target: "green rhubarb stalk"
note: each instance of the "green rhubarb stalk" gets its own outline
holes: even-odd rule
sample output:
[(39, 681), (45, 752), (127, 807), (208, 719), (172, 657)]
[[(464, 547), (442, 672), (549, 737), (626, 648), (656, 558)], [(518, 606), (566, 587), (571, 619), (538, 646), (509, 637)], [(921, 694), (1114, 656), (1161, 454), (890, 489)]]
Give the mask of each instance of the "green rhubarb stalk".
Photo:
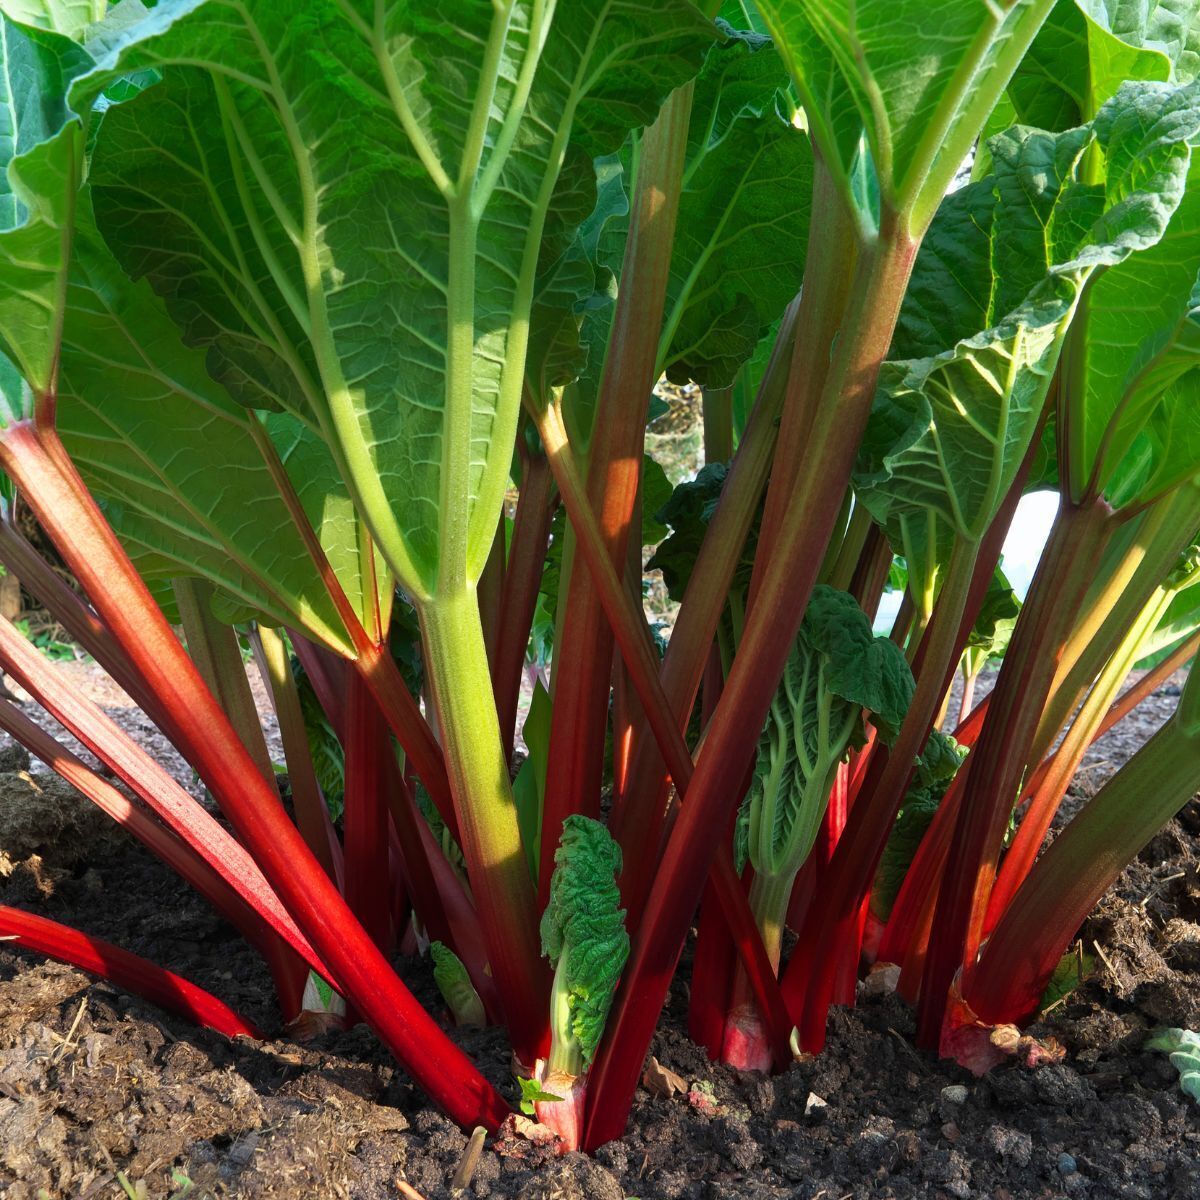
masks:
[(255, 648), (260, 667), (271, 691), (288, 771), (288, 779), (297, 825), (308, 846), (330, 877), (342, 888), (341, 848), (333, 831), (326, 802), (318, 782), (299, 692), (284, 641), (278, 630), (259, 623), (255, 635)]
[[(658, 373), (659, 335), (663, 322), (694, 90), (690, 82), (673, 92), (640, 141), (629, 232), (621, 269), (620, 283), (588, 451), (587, 489), (608, 552), (618, 572), (622, 574), (639, 491), (648, 405)], [(543, 825), (549, 833), (541, 847), (538, 894), (543, 905), (547, 899), (558, 830), (570, 813), (599, 814), (612, 661), (613, 640), (591, 572), (574, 569), (566, 579), (566, 601), (553, 683), (554, 706)]]
[(972, 763), (943, 880), (923, 979), (919, 1035), (926, 1046), (938, 1044), (946, 1001), (954, 974), (963, 963), (973, 962), (982, 936), (987, 905), (1012, 808), (1070, 628), (1113, 528), (1112, 509), (1099, 499), (1084, 507), (1060, 509), (1003, 665), (980, 738), (972, 752)]
[(1124, 637), (1125, 632), (1188, 547), (1200, 521), (1200, 482), (1188, 481), (1166, 497), (1155, 501), (1149, 510), (1132, 518), (1139, 523), (1130, 541), (1105, 557), (1101, 577), (1091, 587), (1082, 615), (1070, 633), (1055, 680), (1053, 691), (1035, 741), (1035, 758), (1043, 757), (1092, 681)]
[(1031, 868), (1041, 843), (1075, 773), (1128, 676), (1143, 653), (1142, 648), (1157, 627), (1175, 596), (1200, 581), (1200, 548), (1194, 546), (1148, 602), (1100, 674), (1066, 734), (1037, 783), (1016, 837), (1006, 855), (989, 902), (986, 928), (994, 927)]
[(531, 1063), (543, 1039), (544, 973), (536, 941), (537, 915), (492, 693), (491, 677), (474, 589), (462, 589), (419, 607), (428, 680), (441, 737), (470, 883), (476, 899), (490, 964), (505, 1010), (505, 1017), (517, 1054)]

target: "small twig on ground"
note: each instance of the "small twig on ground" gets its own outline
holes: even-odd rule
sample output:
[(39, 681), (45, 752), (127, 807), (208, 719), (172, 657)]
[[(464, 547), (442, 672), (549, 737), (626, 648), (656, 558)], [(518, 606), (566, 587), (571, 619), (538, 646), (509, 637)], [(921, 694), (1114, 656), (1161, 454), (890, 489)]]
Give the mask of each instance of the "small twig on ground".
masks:
[(401, 1195), (407, 1200), (426, 1200), (423, 1196), (407, 1183), (400, 1180), (397, 1185)]
[(476, 1126), (472, 1132), (454, 1173), (450, 1186), (451, 1196), (457, 1196), (468, 1187), (478, 1164), (483, 1148), (487, 1130), (481, 1126)]
[(1186, 872), (1179, 871), (1157, 881), (1139, 903), (1139, 908), (1144, 912), (1149, 902), (1153, 899), (1169, 884), (1177, 880), (1185, 877)]
[(1104, 951), (1098, 941), (1094, 941), (1093, 945), (1098, 955), (1104, 963), (1114, 982), (1119, 983), (1119, 977), (1113, 964)]
[[(75, 1048), (73, 1040), (80, 1024), (87, 1004), (86, 996), (81, 1002), (66, 1037), (60, 1039), (60, 1045), (51, 1053), (49, 1061), (53, 1063), (58, 1062), (68, 1050)], [(61, 1036), (50, 1031), (55, 1038)]]
[(888, 1027), (888, 1032), (897, 1039), (901, 1046), (916, 1065), (919, 1071), (923, 1074), (928, 1074), (928, 1068), (915, 1050), (901, 1034), (893, 1028)]

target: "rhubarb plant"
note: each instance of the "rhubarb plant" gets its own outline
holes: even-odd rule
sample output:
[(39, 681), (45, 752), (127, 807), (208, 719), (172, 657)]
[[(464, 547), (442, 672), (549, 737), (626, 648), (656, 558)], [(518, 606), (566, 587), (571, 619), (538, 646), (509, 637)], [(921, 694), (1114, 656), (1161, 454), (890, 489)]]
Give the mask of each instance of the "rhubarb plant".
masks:
[[(697, 924), (688, 1027), (714, 1056), (773, 1070), (822, 1047), (830, 1004), (852, 1003), (864, 959), (895, 962), (924, 1046), (974, 1062), (990, 1026), (1028, 1019), (1090, 904), (1196, 787), (1194, 672), (1174, 718), (1042, 849), (1086, 749), (1196, 652), (1200, 453), (1196, 398), (1200, 262), (1200, 4), (1124, 6), (1087, 0), (711, 0), (448, 0), (445, 4), (199, 0), (72, 4), (0, 1), (0, 466), (75, 578), (74, 591), (0, 510), (0, 559), (176, 745), (222, 813), (219, 821), (0, 621), (0, 664), (126, 787), (120, 791), (7, 701), (0, 724), (182, 875), (263, 955), (285, 1024), (367, 1021), (418, 1084), (465, 1127), (500, 1128), (515, 1103), (589, 1151), (621, 1133), (684, 941)], [(215, 997), (91, 937), (3, 908), (0, 927), (23, 946), (73, 961), (233, 1035), (256, 1032)], [(391, 965), (426, 946), (453, 1020), (504, 1025), (516, 1060), (506, 1096), (485, 1081)], [(645, 439), (660, 381), (697, 388), (706, 464), (671, 493)], [(1019, 605), (998, 564), (1021, 495), (1053, 488), (1060, 507), (1027, 597)], [(289, 788), (281, 795), (234, 632), (248, 635), (281, 732)], [(667, 631), (647, 619), (642, 578), (646, 546), (677, 610)], [(904, 593), (889, 635), (870, 628), (888, 583)], [(958, 671), (966, 682), (953, 738), (940, 732)], [(995, 691), (977, 702), (973, 682), (1002, 655)]]

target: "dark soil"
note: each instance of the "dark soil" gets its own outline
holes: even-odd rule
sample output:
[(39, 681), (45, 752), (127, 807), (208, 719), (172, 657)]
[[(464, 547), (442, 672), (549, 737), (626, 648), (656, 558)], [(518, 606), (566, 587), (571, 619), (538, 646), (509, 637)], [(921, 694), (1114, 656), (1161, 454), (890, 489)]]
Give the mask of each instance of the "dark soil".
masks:
[[(677, 981), (652, 1053), (689, 1083), (689, 1095), (667, 1099), (639, 1090), (628, 1136), (589, 1159), (528, 1149), (525, 1157), (485, 1150), (465, 1196), (576, 1200), (855, 1199), (873, 1197), (1200, 1198), (1200, 1117), (1163, 1054), (1141, 1050), (1149, 1029), (1161, 1025), (1200, 1027), (1200, 806), (1195, 800), (1128, 870), (1080, 933), (1083, 946), (1097, 957), (1098, 973), (1034, 1029), (1066, 1045), (1066, 1061), (1033, 1069), (1003, 1066), (981, 1080), (912, 1048), (913, 1016), (895, 997), (862, 997), (858, 1009), (834, 1011), (825, 1054), (772, 1079), (711, 1065), (683, 1034), (687, 980)], [(69, 968), (0, 947), (0, 1195), (16, 1200), (50, 1197), (398, 1197), (404, 1182), (426, 1200), (445, 1200), (467, 1138), (422, 1099), (365, 1028), (325, 1034), (305, 1046), (288, 1040), (227, 1042)], [(0, 757), (0, 901), (69, 922), (181, 971), (278, 1035), (266, 972), (256, 957), (189, 890), (68, 791)], [(1094, 752), (1077, 785), (1077, 800), (1106, 776), (1169, 712), (1178, 689), (1165, 688)], [(507, 1045), (498, 1032), (473, 1031), (460, 1038), (488, 1075), (511, 1094)], [(427, 971), (418, 960), (398, 960), (398, 968), (425, 1002), (436, 1007)]]

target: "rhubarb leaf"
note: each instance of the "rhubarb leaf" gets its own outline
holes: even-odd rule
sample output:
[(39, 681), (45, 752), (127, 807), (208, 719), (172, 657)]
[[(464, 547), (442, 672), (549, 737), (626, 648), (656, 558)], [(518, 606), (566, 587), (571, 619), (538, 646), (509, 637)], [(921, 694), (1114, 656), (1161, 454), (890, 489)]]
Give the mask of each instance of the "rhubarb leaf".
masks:
[[(934, 519), (960, 539), (977, 543), (991, 522), (1034, 435), (1063, 341), (1084, 289), (1103, 267), (1095, 287), (1105, 287), (1158, 242), (1182, 196), (1189, 155), (1187, 141), (1196, 131), (1198, 93), (1194, 85), (1127, 84), (1103, 107), (1092, 127), (1053, 134), (1017, 127), (991, 141), (995, 175), (949, 196), (932, 225), (916, 264), (890, 361), (884, 371), (855, 476), (859, 496), (897, 544), (905, 544), (906, 529)], [(1076, 179), (1093, 138), (1107, 160), (1103, 186)], [(984, 332), (963, 336), (971, 317), (980, 321)], [(929, 567), (914, 555), (908, 564), (915, 576)], [(1113, 330), (1111, 336), (1127, 345), (1134, 333)], [(963, 292), (969, 288), (979, 297), (971, 306)]]
[(578, 225), (592, 208), (581, 165), (618, 148), (629, 130), (652, 121), (665, 95), (694, 74), (713, 30), (686, 1), (590, 0), (570, 5), (446, 3), (433, 10), (401, 3), (276, 5), (164, 0), (135, 31), (139, 43), (112, 51), (88, 84), (89, 95), (114, 73), (161, 67), (165, 81), (110, 114), (100, 132), (92, 177), (104, 233), (131, 274), (149, 277), (193, 342), (206, 346), (218, 375), (260, 408), (264, 394), (320, 426), (382, 551), (417, 601), (476, 581), (486, 561), (508, 475), (520, 403), (527, 327), (541, 245)]
[(975, 674), (992, 658), (998, 658), (1004, 654), (1015, 627), (1022, 605), (1001, 569), (997, 567), (990, 582), (978, 615), (969, 635), (963, 657), (967, 674)]
[[(1008, 89), (1019, 121), (1057, 131), (1088, 121), (1126, 80), (1166, 81), (1174, 77), (1183, 81), (1194, 77), (1193, 53), (1186, 43), (1200, 34), (1200, 7), (1190, 0), (1164, 5), (1154, 1), (1134, 3), (1118, 0), (1060, 0), (1031, 46)], [(1177, 65), (1181, 74), (1172, 76)]]
[(935, 729), (931, 733), (886, 844), (872, 888), (870, 904), (872, 913), (881, 921), (887, 920), (913, 859), (945, 793), (966, 756), (966, 751), (951, 737)]
[[(675, 602), (681, 602), (712, 513), (720, 496), (728, 470), (726, 463), (706, 463), (693, 479), (684, 481), (677, 485), (655, 515), (659, 522), (669, 527), (671, 532), (658, 546), (646, 565), (646, 571), (661, 570), (669, 596)], [(741, 584), (748, 584), (753, 557), (742, 564)]]
[(577, 1057), (585, 1069), (594, 1057), (630, 945), (624, 923), (625, 911), (619, 907), (621, 893), (614, 879), (621, 869), (621, 850), (602, 823), (574, 813), (565, 819), (560, 844), (556, 851), (548, 905), (541, 921), (542, 951), (555, 967), (551, 1021), (553, 1038), (560, 1044), (550, 1052), (552, 1068), (557, 1052), (565, 1058)]
[(34, 401), (52, 392), (62, 312), (61, 294), (69, 261), (75, 203), (83, 169), (84, 127), (67, 105), (66, 92), (73, 77), (88, 68), (91, 60), (72, 42), (53, 33), (22, 28), (0, 13), (0, 353), (10, 360), (23, 381), (18, 386), (11, 371), (0, 399), (0, 425), (31, 416)]
[(0, 11), (12, 20), (37, 29), (59, 34), (69, 38), (78, 40), (90, 26), (103, 19), (107, 8), (107, 0), (1, 0)]
[[(177, 328), (146, 282), (131, 283), (97, 239), (86, 204), (81, 208), (62, 339), (57, 418), (59, 433), (88, 484), (105, 503), (109, 520), (141, 573), (151, 586), (183, 574), (210, 580), (238, 609), (262, 615), (273, 625), (298, 627), (342, 654), (353, 654), (352, 643), (250, 430), (254, 415), (234, 404), (206, 371), (204, 353), (183, 346)], [(328, 558), (350, 602), (361, 617), (364, 603), (357, 520), (324, 445), (292, 417), (277, 413), (268, 423)]]
[(522, 843), (528, 859), (531, 877), (536, 880), (540, 855), (540, 849), (552, 708), (550, 696), (539, 678), (534, 683), (530, 705), (521, 733), (527, 752), (514, 780), (513, 791)]
[(433, 941), (430, 945), (434, 979), (442, 996), (451, 1012), (457, 1026), (483, 1026), (487, 1024), (485, 1009), (464, 965), (455, 953), (441, 941)]
[(1141, 667), (1150, 665), (1200, 628), (1200, 586), (1200, 545), (1192, 544), (1162, 585), (1174, 594), (1154, 631), (1143, 641), (1139, 649), (1142, 659), (1137, 665)]
[(847, 751), (865, 740), (864, 711), (886, 744), (893, 740), (913, 695), (913, 677), (901, 650), (885, 636), (874, 636), (868, 619), (851, 595), (820, 584), (814, 590), (759, 741), (754, 776), (739, 818), (747, 826), (742, 836), (756, 873), (784, 876), (798, 871), (814, 842), (826, 806), (834, 772)]
[(973, 142), (976, 130), (967, 109), (980, 93), (1002, 90), (1014, 65), (1001, 52), (1010, 42), (1032, 37), (1045, 15), (1042, 6), (1022, 0), (1003, 5), (969, 0), (758, 0), (758, 9), (794, 81), (813, 139), (830, 170), (842, 179), (848, 197), (861, 135), (865, 134), (881, 195), (888, 200), (935, 205), (957, 167), (968, 146), (959, 146), (958, 132)]
[(696, 83), (658, 366), (677, 382), (697, 381), (708, 387), (727, 387), (799, 287), (806, 251), (813, 157), (807, 136), (777, 112), (777, 99), (788, 78), (767, 39), (747, 34), (731, 36), (710, 50)]
[(1200, 166), (1194, 166), (1187, 175), (1192, 187), (1184, 192), (1161, 242), (1107, 272), (1092, 285), (1087, 315), (1085, 373), (1080, 394), (1072, 397), (1073, 489), (1089, 484), (1099, 488), (1118, 506), (1142, 501), (1166, 491), (1194, 473), (1200, 439), (1196, 416), (1200, 395), (1200, 197)]

